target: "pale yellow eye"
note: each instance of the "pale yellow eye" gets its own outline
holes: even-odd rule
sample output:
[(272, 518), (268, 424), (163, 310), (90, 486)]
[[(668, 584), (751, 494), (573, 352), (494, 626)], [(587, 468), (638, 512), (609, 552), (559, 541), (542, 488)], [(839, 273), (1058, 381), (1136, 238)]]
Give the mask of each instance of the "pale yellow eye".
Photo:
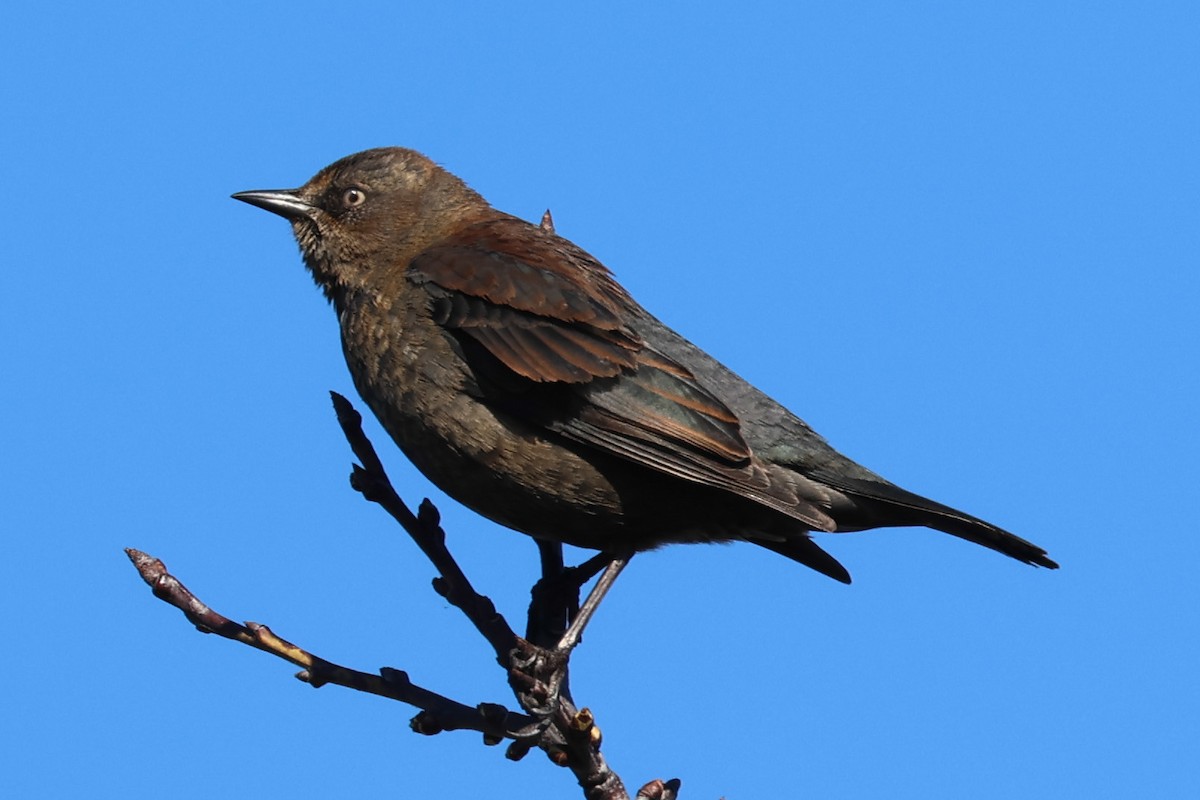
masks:
[(346, 190), (343, 195), (342, 200), (344, 207), (351, 208), (362, 205), (366, 199), (366, 193), (357, 187), (353, 187)]

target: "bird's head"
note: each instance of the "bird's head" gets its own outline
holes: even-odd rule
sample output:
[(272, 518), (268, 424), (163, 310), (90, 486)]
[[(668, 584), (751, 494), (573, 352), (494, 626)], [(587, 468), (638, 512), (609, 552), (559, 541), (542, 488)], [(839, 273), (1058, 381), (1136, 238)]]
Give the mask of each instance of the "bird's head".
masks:
[(232, 197), (278, 214), (290, 221), (306, 263), (316, 281), (332, 301), (344, 288), (365, 286), (379, 270), (394, 272), (427, 246), (489, 208), (486, 202), (461, 180), (416, 151), (396, 147), (367, 150), (342, 159), (321, 170), (299, 189), (242, 191)]

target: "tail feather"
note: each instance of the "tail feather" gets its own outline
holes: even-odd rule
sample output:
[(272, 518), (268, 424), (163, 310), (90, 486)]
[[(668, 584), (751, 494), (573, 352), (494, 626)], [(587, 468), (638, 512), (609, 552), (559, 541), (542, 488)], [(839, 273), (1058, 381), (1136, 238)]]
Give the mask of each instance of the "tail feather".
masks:
[(845, 584), (851, 584), (851, 576), (844, 566), (820, 547), (805, 533), (797, 532), (784, 538), (757, 538), (752, 535), (747, 536), (747, 540), (787, 557)]
[(958, 512), (947, 514), (936, 512), (927, 512), (915, 523), (942, 531), (989, 548), (1025, 563), (1050, 569), (1058, 569), (1059, 565), (1049, 557), (1044, 549), (1022, 538), (980, 519)]
[(821, 476), (817, 478), (845, 493), (853, 502), (853, 512), (846, 515), (834, 513), (840, 531), (893, 526), (924, 526), (944, 532), (991, 549), (1028, 564), (1056, 570), (1060, 566), (1049, 557), (1044, 549), (993, 524), (890, 484), (844, 477)]

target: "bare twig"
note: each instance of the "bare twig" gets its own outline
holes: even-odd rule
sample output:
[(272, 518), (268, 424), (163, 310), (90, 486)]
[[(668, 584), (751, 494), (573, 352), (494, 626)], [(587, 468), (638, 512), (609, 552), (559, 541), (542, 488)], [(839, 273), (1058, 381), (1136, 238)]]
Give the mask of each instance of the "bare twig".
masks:
[(415, 516), (395, 491), (373, 446), (362, 430), (362, 417), (344, 396), (331, 391), (335, 413), (345, 436), (362, 465), (354, 465), (350, 485), (367, 499), (381, 506), (405, 529), (442, 576), (434, 582), (435, 590), (463, 612), (492, 646), (502, 663), (516, 645), (517, 635), (498, 612), (490, 599), (476, 592), (464, 573), (445, 547), (445, 534), (440, 525), (440, 513), (428, 499), (423, 500)]
[(143, 579), (159, 599), (177, 608), (202, 632), (215, 634), (269, 653), (302, 668), (295, 677), (317, 689), (329, 683), (403, 702), (422, 710), (413, 721), (414, 730), (427, 734), (460, 729), (477, 730), (496, 743), (511, 732), (528, 727), (535, 720), (493, 704), (481, 704), (472, 708), (412, 683), (405, 672), (385, 667), (377, 675), (347, 668), (321, 658), (276, 635), (265, 625), (253, 622), (239, 624), (220, 614), (202, 602), (175, 577), (169, 573), (161, 560), (130, 547), (126, 553)]
[[(427, 499), (422, 502), (418, 515), (413, 515), (394, 490), (372, 445), (361, 428), (362, 417), (344, 396), (331, 392), (338, 421), (361, 465), (354, 465), (351, 485), (367, 499), (380, 505), (402, 525), (442, 575), (433, 582), (436, 591), (464, 612), (496, 650), (497, 658), (509, 673), (509, 681), (522, 707), (534, 715), (535, 722), (510, 734), (516, 739), (506, 752), (510, 758), (521, 759), (533, 746), (542, 748), (555, 764), (571, 768), (587, 796), (596, 800), (627, 800), (628, 795), (617, 775), (608, 766), (599, 749), (601, 737), (590, 711), (577, 709), (567, 689), (569, 649), (547, 649), (517, 637), (489, 599), (475, 591), (445, 546), (445, 534), (438, 524), (438, 512)], [(543, 582), (560, 578), (561, 550), (556, 554), (552, 546), (542, 550)], [(530, 618), (555, 619), (558, 597), (533, 598)], [(588, 578), (594, 558), (581, 574)], [(599, 563), (611, 563), (611, 555)]]
[[(440, 574), (433, 582), (435, 590), (462, 611), (491, 645), (526, 715), (487, 702), (471, 707), (413, 684), (405, 672), (385, 667), (378, 674), (364, 673), (329, 662), (275, 635), (264, 624), (237, 624), (205, 605), (168, 572), (161, 561), (135, 549), (126, 552), (157, 597), (181, 610), (197, 628), (260, 649), (303, 668), (297, 677), (315, 687), (331, 683), (401, 701), (421, 710), (411, 722), (414, 731), (427, 734), (460, 729), (480, 731), (488, 745), (511, 739), (506, 756), (518, 760), (535, 748), (541, 748), (555, 764), (571, 769), (588, 800), (630, 800), (625, 787), (600, 753), (601, 733), (589, 708), (577, 708), (568, 689), (568, 661), (586, 623), (631, 554), (599, 554), (575, 568), (564, 568), (560, 544), (539, 542), (543, 577), (532, 593), (526, 639), (519, 638), (490, 600), (475, 590), (447, 548), (437, 509), (426, 498), (414, 515), (396, 493), (370, 441), (362, 430), (360, 415), (343, 396), (331, 392), (339, 423), (361, 465), (354, 466), (350, 484), (367, 499), (380, 505), (402, 525)], [(639, 800), (676, 800), (679, 780), (649, 782), (638, 793)], [(604, 573), (581, 608), (578, 600), (580, 587), (602, 569)], [(553, 230), (548, 211), (542, 227)]]

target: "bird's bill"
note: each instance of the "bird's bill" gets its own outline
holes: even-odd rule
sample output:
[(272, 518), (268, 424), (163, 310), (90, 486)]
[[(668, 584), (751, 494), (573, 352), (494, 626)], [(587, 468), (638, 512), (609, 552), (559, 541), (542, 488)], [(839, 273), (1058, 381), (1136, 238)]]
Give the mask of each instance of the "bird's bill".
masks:
[(298, 190), (258, 190), (233, 193), (232, 198), (245, 202), (279, 215), (289, 220), (294, 220), (308, 216), (313, 207), (298, 196)]

